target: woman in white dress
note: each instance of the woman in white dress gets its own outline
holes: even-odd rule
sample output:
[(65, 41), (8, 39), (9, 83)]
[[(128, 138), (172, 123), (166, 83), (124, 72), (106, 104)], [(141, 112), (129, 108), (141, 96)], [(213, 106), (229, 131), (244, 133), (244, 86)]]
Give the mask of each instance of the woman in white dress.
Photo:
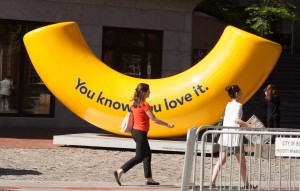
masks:
[[(250, 187), (256, 189), (258, 185), (250, 185), (247, 178), (246, 171), (245, 153), (243, 145), (240, 141), (242, 139), (239, 134), (221, 134), (218, 142), (222, 148), (222, 153), (220, 153), (220, 158), (217, 162), (214, 168), (212, 176), (212, 186), (216, 188), (216, 180), (221, 167), (221, 166), (225, 164), (228, 154), (234, 154), (239, 162), (240, 164), (240, 172), (244, 183), (246, 188)], [(238, 127), (242, 126), (247, 127), (253, 127), (252, 125), (246, 122), (241, 119), (243, 114), (242, 108), (242, 104), (238, 102), (242, 96), (242, 92), (238, 85), (232, 85), (225, 88), (228, 93), (228, 95), (231, 99), (231, 102), (228, 102), (225, 109), (223, 122), (223, 126), (232, 127)], [(225, 128), (221, 131), (233, 131), (236, 129), (227, 129)]]

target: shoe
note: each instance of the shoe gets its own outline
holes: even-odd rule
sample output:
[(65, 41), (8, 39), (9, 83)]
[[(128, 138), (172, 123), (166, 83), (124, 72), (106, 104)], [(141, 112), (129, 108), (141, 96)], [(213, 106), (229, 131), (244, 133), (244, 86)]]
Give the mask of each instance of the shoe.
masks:
[(113, 172), (116, 182), (117, 182), (120, 187), (121, 185), (121, 184), (117, 171), (115, 171)]
[(249, 185), (245, 186), (246, 189), (250, 189), (248, 188), (253, 189), (257, 189), (258, 187), (258, 185), (254, 185), (248, 184)]
[(146, 180), (145, 185), (159, 185), (161, 183), (157, 182), (153, 182), (147, 181)]
[(213, 188), (217, 188), (216, 184), (214, 183), (212, 183), (211, 186)]

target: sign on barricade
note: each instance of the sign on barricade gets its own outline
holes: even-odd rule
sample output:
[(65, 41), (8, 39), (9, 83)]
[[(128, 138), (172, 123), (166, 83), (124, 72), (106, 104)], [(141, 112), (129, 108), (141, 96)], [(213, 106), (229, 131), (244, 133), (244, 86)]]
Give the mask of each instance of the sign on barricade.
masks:
[(300, 138), (284, 138), (278, 137), (276, 138), (275, 147), (275, 155), (278, 156), (295, 157), (300, 157)]

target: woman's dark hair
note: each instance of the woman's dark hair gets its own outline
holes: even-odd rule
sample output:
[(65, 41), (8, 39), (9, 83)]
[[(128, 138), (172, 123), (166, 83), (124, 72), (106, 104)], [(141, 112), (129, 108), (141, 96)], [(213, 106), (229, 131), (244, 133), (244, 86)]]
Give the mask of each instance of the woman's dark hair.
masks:
[(236, 98), (236, 93), (241, 91), (240, 90), (240, 89), (238, 85), (232, 85), (227, 87), (224, 89), (228, 92), (228, 96), (231, 98)]
[(149, 85), (144, 83), (140, 83), (135, 90), (135, 92), (133, 98), (133, 105), (135, 108), (139, 106), (143, 103), (144, 95), (149, 89)]
[(266, 92), (270, 92), (270, 94), (267, 94), (266, 97), (269, 101), (270, 100), (273, 98), (271, 97), (275, 95), (275, 89), (276, 89), (275, 85), (271, 84), (268, 84), (266, 88), (263, 90)]
[(275, 93), (275, 89), (276, 89), (275, 85), (271, 84), (268, 84), (266, 88), (265, 87), (265, 91), (270, 91), (273, 95)]

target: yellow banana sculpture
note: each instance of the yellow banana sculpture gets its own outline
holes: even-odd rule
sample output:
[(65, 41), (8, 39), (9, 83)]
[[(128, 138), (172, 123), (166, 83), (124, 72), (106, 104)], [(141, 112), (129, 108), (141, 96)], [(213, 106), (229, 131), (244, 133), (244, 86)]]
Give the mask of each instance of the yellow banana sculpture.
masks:
[(83, 119), (98, 127), (113, 133), (124, 135), (130, 135), (119, 131), (120, 125), (131, 104), (130, 100), (138, 83), (142, 82), (150, 84), (151, 94), (147, 101), (154, 107), (154, 114), (159, 118), (175, 125), (173, 129), (166, 128), (152, 123), (148, 134), (149, 138), (165, 138), (185, 135), (189, 127), (216, 123), (229, 99), (224, 89), (227, 85), (238, 84), (243, 91), (243, 98), (242, 103), (246, 102), (258, 89), (266, 79), (275, 65), (281, 53), (281, 46), (278, 44), (230, 26), (225, 29), (219, 41), (210, 53), (195, 66), (179, 74), (170, 77), (158, 79), (142, 79), (126, 76), (112, 69), (99, 60), (90, 49), (83, 38), (78, 25), (73, 22), (64, 22), (40, 28), (27, 33), (24, 37), (25, 45), (31, 60), (40, 77), (52, 93), (69, 109)]

